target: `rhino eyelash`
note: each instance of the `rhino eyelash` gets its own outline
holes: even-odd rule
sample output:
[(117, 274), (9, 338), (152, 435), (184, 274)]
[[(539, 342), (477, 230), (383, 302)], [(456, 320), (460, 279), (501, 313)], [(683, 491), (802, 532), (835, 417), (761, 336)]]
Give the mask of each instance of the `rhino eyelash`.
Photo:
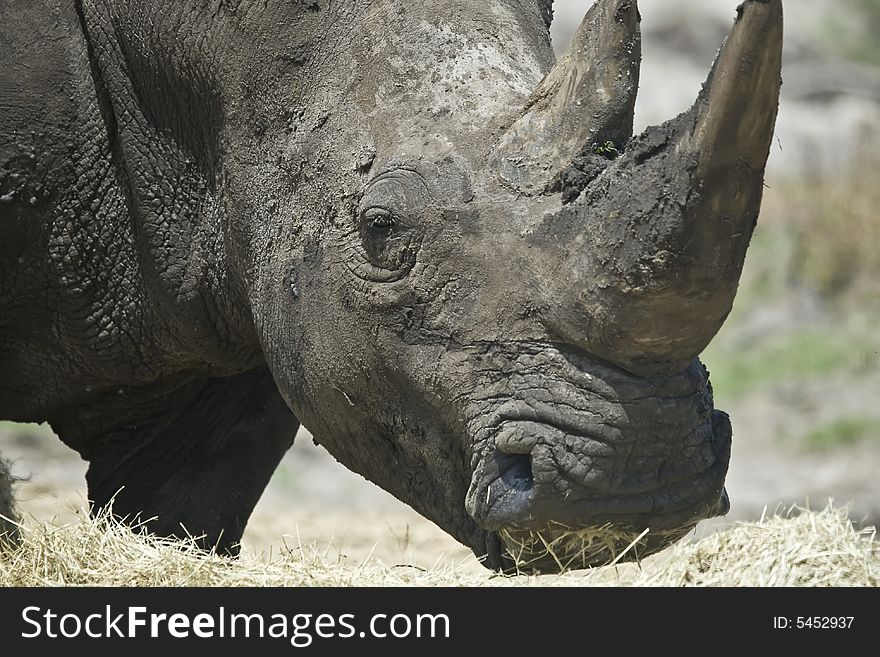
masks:
[(366, 228), (378, 232), (383, 231), (387, 231), (394, 227), (398, 222), (396, 216), (390, 211), (384, 208), (378, 207), (373, 207), (366, 210), (363, 214), (363, 220)]

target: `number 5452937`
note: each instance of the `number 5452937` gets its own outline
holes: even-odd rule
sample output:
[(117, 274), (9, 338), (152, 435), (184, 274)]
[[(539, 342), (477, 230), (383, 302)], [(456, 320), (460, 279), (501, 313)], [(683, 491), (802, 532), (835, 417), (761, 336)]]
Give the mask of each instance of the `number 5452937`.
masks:
[(818, 616), (800, 617), (795, 618), (795, 627), (798, 629), (849, 629), (852, 625), (854, 620), (854, 616)]

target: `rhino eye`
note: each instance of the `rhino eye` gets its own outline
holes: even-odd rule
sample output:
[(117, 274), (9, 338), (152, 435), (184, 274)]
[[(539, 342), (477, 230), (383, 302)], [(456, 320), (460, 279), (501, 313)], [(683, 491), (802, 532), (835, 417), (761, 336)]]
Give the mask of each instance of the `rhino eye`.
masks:
[(380, 234), (389, 231), (395, 224), (395, 218), (392, 212), (384, 208), (378, 207), (372, 207), (365, 211), (364, 216), (364, 223), (367, 230)]
[(413, 266), (419, 240), (416, 232), (411, 225), (390, 209), (380, 206), (371, 206), (360, 212), (359, 225), (360, 248), (349, 264), (353, 266), (354, 273), (364, 279), (379, 282), (389, 282), (399, 280), (405, 276)]

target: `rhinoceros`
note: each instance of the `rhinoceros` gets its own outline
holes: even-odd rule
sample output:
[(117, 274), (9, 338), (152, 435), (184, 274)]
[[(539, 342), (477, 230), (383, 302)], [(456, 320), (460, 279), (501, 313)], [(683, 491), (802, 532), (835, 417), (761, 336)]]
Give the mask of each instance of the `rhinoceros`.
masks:
[[(88, 462), (87, 485), (94, 508), (141, 520), (158, 536), (200, 535), (204, 547), (234, 554), (250, 514), (301, 422), (338, 461), (391, 493), (472, 549), (488, 568), (554, 571), (646, 556), (681, 538), (703, 519), (725, 513), (731, 427), (726, 414), (714, 408), (712, 389), (699, 356), (729, 315), (759, 209), (781, 86), (782, 0), (746, 0), (693, 108), (673, 120), (633, 137), (633, 115), (639, 79), (641, 20), (635, 0), (599, 0), (589, 9), (566, 55), (555, 59), (549, 37), (551, 0), (262, 0), (5, 0), (0, 12), (0, 419), (46, 423)], [(3, 515), (13, 518), (5, 492)]]

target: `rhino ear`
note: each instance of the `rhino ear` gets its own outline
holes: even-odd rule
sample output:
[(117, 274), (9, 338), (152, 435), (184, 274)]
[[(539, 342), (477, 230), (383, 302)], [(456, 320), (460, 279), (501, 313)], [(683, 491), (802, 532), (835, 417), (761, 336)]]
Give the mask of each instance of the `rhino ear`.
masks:
[(560, 58), (530, 97), (521, 115), (504, 134), (490, 157), (489, 163), (508, 184), (527, 194), (543, 193), (557, 176), (566, 169), (577, 155), (593, 146), (612, 145), (620, 151), (632, 135), (634, 109), (638, 87), (641, 52), (640, 18), (636, 0), (597, 0), (582, 22), (566, 54)]

